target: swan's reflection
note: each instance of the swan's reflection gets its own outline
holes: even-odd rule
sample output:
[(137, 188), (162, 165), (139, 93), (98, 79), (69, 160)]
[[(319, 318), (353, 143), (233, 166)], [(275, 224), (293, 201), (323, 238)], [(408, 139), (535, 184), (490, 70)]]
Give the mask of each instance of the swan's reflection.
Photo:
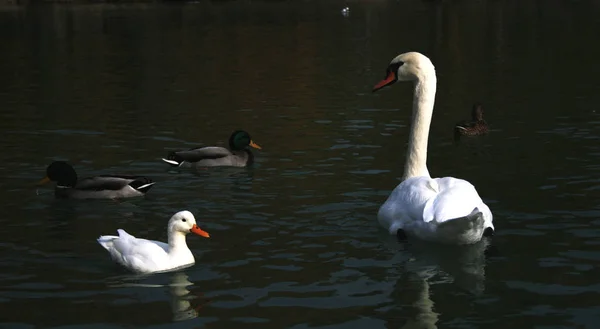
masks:
[[(156, 288), (167, 288), (170, 295), (170, 303), (173, 321), (180, 321), (193, 319), (199, 316), (199, 310), (209, 301), (204, 301), (196, 306), (191, 303), (203, 294), (200, 293), (191, 293), (189, 288), (194, 284), (188, 280), (188, 275), (182, 271), (177, 272), (151, 275), (124, 275), (111, 278), (108, 285), (111, 287), (133, 287)], [(159, 280), (162, 281), (167, 275), (169, 279), (169, 284), (151, 283), (151, 281)]]
[(489, 245), (489, 240), (484, 239), (474, 245), (456, 246), (439, 245), (421, 242), (414, 242), (407, 246), (406, 250), (413, 256), (406, 264), (406, 269), (432, 284), (441, 283), (454, 283), (460, 288), (476, 295), (482, 294), (485, 289), (485, 267), (486, 257), (485, 252)]
[(412, 296), (410, 301), (414, 314), (401, 328), (407, 329), (420, 328), (437, 328), (436, 324), (441, 310), (434, 308), (435, 304), (430, 294), (430, 288), (438, 284), (454, 284), (461, 289), (469, 292), (474, 295), (480, 295), (485, 289), (485, 275), (486, 251), (489, 246), (489, 240), (485, 239), (476, 244), (464, 246), (452, 246), (435, 244), (416, 241), (400, 244), (396, 242), (394, 248), (408, 256), (404, 260), (404, 275), (398, 281), (394, 290), (394, 297), (402, 302), (406, 299), (407, 289), (416, 290), (417, 296)]
[(429, 284), (426, 279), (422, 279), (418, 282), (423, 285), (417, 299), (413, 304), (413, 305), (417, 311), (417, 313), (414, 319), (409, 319), (400, 329), (437, 329), (438, 314), (434, 310), (434, 303), (431, 299), (429, 288)]

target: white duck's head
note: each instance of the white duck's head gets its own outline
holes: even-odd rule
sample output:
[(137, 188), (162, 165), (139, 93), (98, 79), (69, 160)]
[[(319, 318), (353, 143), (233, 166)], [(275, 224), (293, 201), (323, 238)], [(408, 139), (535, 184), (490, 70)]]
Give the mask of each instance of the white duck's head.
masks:
[(178, 232), (186, 234), (191, 232), (206, 238), (210, 237), (209, 233), (201, 229), (197, 224), (194, 215), (189, 211), (186, 210), (175, 213), (171, 218), (168, 224), (168, 229), (169, 233), (173, 233)]
[(397, 81), (409, 81), (420, 80), (428, 76), (435, 75), (435, 68), (430, 59), (421, 53), (415, 52), (409, 52), (398, 55), (391, 61), (386, 70), (386, 77), (373, 87), (373, 92), (374, 92), (382, 88), (393, 84)]

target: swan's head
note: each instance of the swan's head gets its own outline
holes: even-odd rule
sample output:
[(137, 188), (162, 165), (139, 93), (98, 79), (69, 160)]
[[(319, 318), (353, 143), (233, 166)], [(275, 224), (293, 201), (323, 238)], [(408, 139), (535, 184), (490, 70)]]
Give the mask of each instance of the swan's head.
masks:
[(408, 52), (399, 55), (391, 61), (386, 70), (386, 74), (384, 79), (374, 86), (373, 91), (374, 92), (384, 87), (391, 85), (397, 81), (409, 81), (420, 80), (428, 76), (435, 75), (435, 69), (429, 58), (422, 54), (417, 52)]
[(187, 211), (180, 211), (173, 215), (169, 222), (168, 227), (169, 232), (178, 232), (186, 234), (191, 232), (206, 238), (210, 237), (209, 233), (201, 229), (197, 224), (194, 216), (191, 212)]

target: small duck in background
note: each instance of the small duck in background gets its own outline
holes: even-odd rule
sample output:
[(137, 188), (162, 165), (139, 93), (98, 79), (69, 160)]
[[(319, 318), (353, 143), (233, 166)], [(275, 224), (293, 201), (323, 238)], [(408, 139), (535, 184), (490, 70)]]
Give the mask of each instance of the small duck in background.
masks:
[(174, 167), (208, 167), (223, 166), (244, 167), (252, 165), (254, 161), (254, 155), (247, 147), (249, 146), (256, 149), (262, 149), (259, 145), (255, 143), (247, 132), (242, 130), (236, 130), (231, 134), (228, 142), (229, 148), (213, 146), (201, 147), (194, 148), (187, 150), (169, 152), (167, 158), (162, 160)]
[(349, 17), (350, 12), (350, 8), (348, 7), (346, 7), (341, 10), (342, 15), (347, 17), (348, 15)]
[(488, 124), (486, 122), (483, 118), (484, 111), (481, 102), (477, 102), (473, 105), (471, 114), (472, 116), (471, 121), (465, 120), (457, 123), (454, 128), (455, 136), (456, 138), (460, 138), (460, 136), (475, 136), (487, 134), (489, 130)]
[(155, 183), (149, 178), (142, 176), (116, 175), (102, 175), (90, 177), (79, 180), (75, 171), (71, 165), (63, 161), (55, 161), (48, 166), (46, 170), (46, 177), (41, 180), (37, 185), (42, 185), (52, 181), (56, 182), (55, 192), (55, 196), (59, 198), (84, 199), (115, 199), (144, 196), (151, 188)]

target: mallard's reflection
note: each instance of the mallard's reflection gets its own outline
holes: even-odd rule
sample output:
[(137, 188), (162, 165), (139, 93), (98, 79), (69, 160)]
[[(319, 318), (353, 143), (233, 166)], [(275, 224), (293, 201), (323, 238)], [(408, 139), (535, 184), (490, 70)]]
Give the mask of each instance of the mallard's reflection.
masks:
[(228, 178), (233, 180), (246, 181), (251, 181), (254, 176), (254, 167), (232, 167), (224, 166), (222, 167), (195, 167), (191, 168), (179, 167), (169, 167), (165, 169), (166, 172), (173, 175), (182, 175), (189, 174), (203, 178)]
[(215, 189), (221, 191), (246, 191), (251, 190), (254, 178), (254, 168), (222, 167), (202, 167), (189, 169), (181, 168), (168, 168), (168, 172), (175, 178), (182, 181), (191, 186), (196, 186), (203, 189)]
[(217, 168), (200, 168), (192, 171), (193, 175), (204, 179), (208, 178), (218, 180), (223, 180), (223, 183), (229, 183), (235, 185), (244, 185), (251, 184), (254, 178), (254, 170), (250, 168), (219, 167)]
[[(166, 287), (170, 295), (169, 301), (171, 308), (173, 321), (180, 321), (193, 319), (199, 316), (199, 311), (204, 305), (208, 303), (207, 299), (194, 306), (193, 301), (199, 298), (203, 293), (191, 293), (190, 289), (193, 283), (188, 280), (188, 275), (182, 271), (176, 272), (152, 275), (124, 275), (111, 278), (108, 285), (111, 287), (127, 287), (150, 288), (162, 288)], [(163, 280), (167, 275), (169, 279), (169, 283), (165, 284), (157, 283), (155, 284), (150, 282), (157, 280)]]

